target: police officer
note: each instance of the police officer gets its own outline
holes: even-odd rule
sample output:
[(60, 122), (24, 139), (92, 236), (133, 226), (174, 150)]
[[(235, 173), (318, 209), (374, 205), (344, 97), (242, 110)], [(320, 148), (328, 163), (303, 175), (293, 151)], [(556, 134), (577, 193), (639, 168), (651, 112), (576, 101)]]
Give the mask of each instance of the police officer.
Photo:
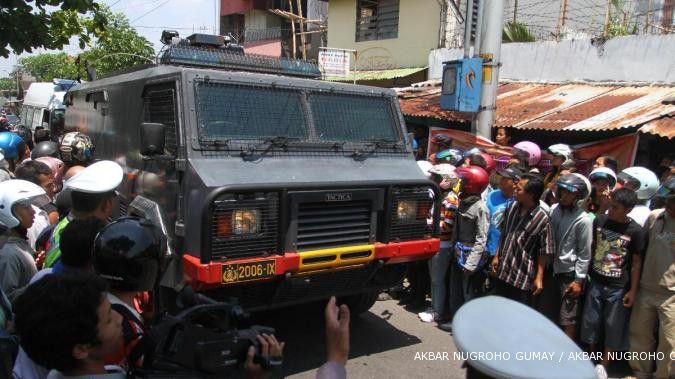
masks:
[[(564, 378), (597, 379), (593, 365), (590, 360), (585, 359), (582, 350), (552, 322), (535, 310), (518, 302), (499, 296), (488, 296), (467, 302), (457, 312), (453, 320), (453, 338), (461, 357), (468, 364), (467, 378)], [(495, 317), (495, 310), (500, 314)]]
[(49, 268), (57, 264), (60, 258), (60, 249), (59, 245), (60, 233), (72, 219), (85, 219), (91, 217), (95, 217), (105, 222), (111, 217), (113, 209), (113, 201), (116, 195), (115, 190), (123, 180), (123, 170), (118, 164), (112, 161), (99, 161), (85, 168), (64, 183), (64, 187), (69, 188), (72, 202), (72, 208), (69, 214), (58, 223), (52, 233), (47, 251), (44, 267)]
[(93, 251), (93, 263), (96, 273), (109, 283), (110, 290), (108, 294), (108, 299), (113, 309), (123, 316), (123, 329), (124, 343), (120, 350), (113, 356), (107, 359), (108, 363), (115, 364), (125, 364), (129, 367), (142, 367), (144, 345), (140, 342), (145, 330), (143, 319), (135, 306), (135, 299), (146, 291), (153, 291), (159, 274), (161, 258), (165, 249), (165, 242), (160, 231), (149, 220), (130, 217), (123, 217), (105, 226), (95, 239)]

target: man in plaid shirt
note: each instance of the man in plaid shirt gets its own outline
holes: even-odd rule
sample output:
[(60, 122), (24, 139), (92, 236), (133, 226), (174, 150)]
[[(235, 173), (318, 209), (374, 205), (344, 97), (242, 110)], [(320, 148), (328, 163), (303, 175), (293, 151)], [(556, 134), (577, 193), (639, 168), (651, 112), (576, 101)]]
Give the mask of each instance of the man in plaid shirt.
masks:
[(530, 305), (532, 297), (542, 293), (544, 271), (547, 259), (553, 254), (554, 250), (551, 225), (548, 214), (540, 205), (539, 200), (544, 190), (543, 180), (535, 174), (526, 174), (518, 182), (515, 192), (515, 201), (506, 210), (501, 226), (501, 238), (497, 252), (492, 261), (492, 270), (497, 278), (496, 289), (497, 294), (525, 304)]

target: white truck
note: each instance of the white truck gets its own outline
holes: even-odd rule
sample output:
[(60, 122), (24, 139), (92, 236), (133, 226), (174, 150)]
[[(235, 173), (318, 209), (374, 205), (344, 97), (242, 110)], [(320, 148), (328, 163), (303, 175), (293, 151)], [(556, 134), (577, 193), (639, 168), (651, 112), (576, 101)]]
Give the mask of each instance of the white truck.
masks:
[(63, 102), (64, 96), (68, 89), (77, 84), (77, 80), (55, 79), (51, 82), (37, 82), (31, 84), (25, 95), (20, 116), (22, 124), (33, 130), (42, 129), (47, 129), (51, 130), (53, 135), (58, 135), (62, 133), (64, 121), (65, 108)]

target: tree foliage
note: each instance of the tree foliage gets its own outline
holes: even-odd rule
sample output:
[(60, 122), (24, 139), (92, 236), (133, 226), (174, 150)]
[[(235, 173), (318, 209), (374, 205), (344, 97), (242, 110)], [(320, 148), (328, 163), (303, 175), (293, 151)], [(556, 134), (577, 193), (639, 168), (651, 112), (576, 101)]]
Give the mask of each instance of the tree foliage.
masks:
[(38, 82), (43, 82), (50, 81), (54, 78), (71, 79), (78, 79), (78, 68), (75, 58), (70, 56), (64, 52), (51, 54), (49, 53), (35, 55), (22, 58), (18, 61), (21, 70), (34, 76)]
[[(107, 24), (107, 20), (99, 5), (93, 0), (34, 0), (30, 1), (16, 0), (0, 0), (2, 7), (0, 13), (0, 56), (9, 57), (10, 50), (17, 54), (25, 52), (32, 52), (32, 48), (61, 49), (70, 42), (70, 38), (76, 35), (79, 39), (80, 48), (84, 48), (90, 41), (92, 35), (97, 36), (105, 31)], [(92, 15), (87, 23), (81, 16), (88, 13)]]
[(507, 22), (503, 29), (502, 37), (502, 41), (506, 43), (513, 42), (531, 42), (535, 41), (535, 37), (525, 24), (518, 22)]
[(0, 91), (15, 90), (16, 90), (17, 86), (16, 79), (11, 77), (3, 77), (5, 78), (0, 78)]
[(121, 13), (112, 14), (109, 10), (103, 11), (109, 21), (108, 27), (98, 38), (95, 45), (90, 49), (81, 54), (81, 60), (83, 64), (85, 60), (94, 67), (99, 75), (105, 74), (137, 65), (150, 63), (154, 63), (154, 49), (149, 41), (138, 33), (129, 23), (129, 21), (125, 15)]
[[(129, 21), (123, 13), (112, 13), (106, 8), (102, 8), (101, 13), (109, 22), (105, 30), (100, 33), (95, 43), (77, 57), (69, 56), (66, 52), (56, 53), (45, 53), (21, 58), (18, 65), (20, 70), (35, 77), (38, 82), (50, 81), (55, 78), (70, 79), (87, 78), (85, 62), (95, 68), (99, 76), (110, 72), (127, 68), (140, 64), (151, 63), (154, 58), (154, 50), (149, 41), (138, 34), (134, 28), (130, 26)], [(87, 25), (97, 22), (92, 18), (82, 18), (80, 24)]]

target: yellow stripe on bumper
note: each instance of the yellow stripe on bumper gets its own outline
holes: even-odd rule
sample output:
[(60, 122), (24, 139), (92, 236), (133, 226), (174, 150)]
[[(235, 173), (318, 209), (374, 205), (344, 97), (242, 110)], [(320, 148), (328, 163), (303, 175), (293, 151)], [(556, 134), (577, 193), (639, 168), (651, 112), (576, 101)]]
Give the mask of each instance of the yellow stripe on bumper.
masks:
[(303, 272), (323, 269), (327, 269), (354, 265), (366, 263), (372, 261), (375, 255), (375, 246), (370, 245), (361, 245), (318, 250), (301, 252), (297, 253), (300, 257), (299, 268), (299, 272)]

